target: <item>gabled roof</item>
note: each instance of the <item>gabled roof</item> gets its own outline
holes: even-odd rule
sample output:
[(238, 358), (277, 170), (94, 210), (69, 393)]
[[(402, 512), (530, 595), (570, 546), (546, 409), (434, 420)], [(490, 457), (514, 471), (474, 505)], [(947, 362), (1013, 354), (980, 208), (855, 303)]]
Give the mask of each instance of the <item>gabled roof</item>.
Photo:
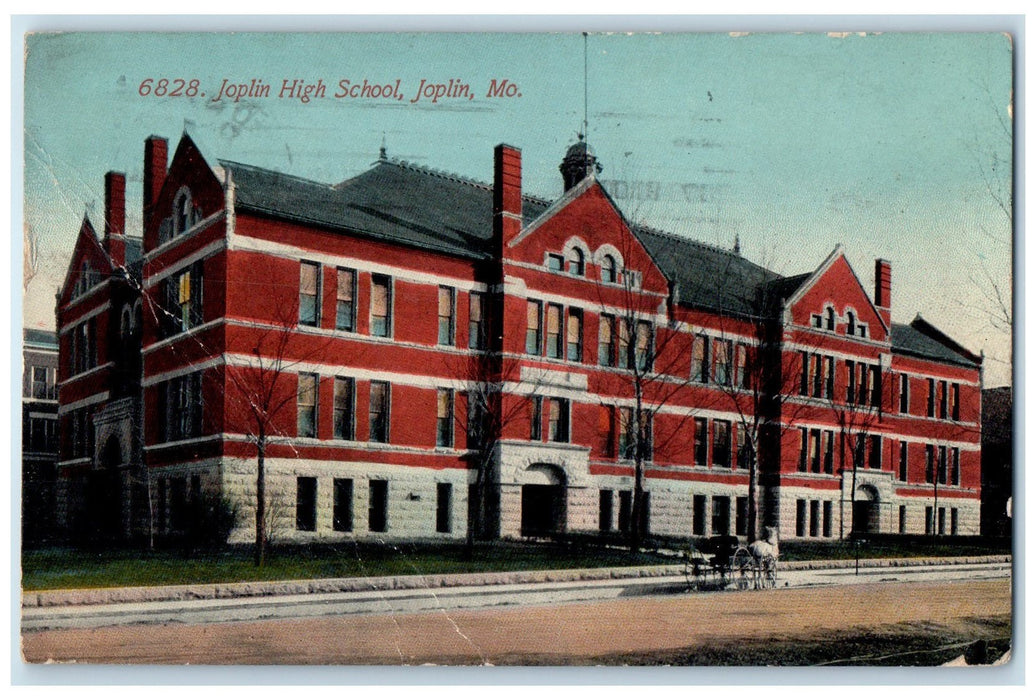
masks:
[(980, 365), (981, 359), (968, 351), (919, 316), (910, 325), (893, 323), (891, 331), (891, 340), (892, 348), (895, 353), (908, 355), (975, 368)]

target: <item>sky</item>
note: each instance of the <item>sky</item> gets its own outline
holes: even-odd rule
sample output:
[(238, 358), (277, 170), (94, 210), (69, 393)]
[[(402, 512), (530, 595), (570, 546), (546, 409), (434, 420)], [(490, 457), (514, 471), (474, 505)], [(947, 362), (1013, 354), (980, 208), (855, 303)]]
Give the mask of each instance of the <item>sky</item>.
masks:
[[(210, 162), (226, 158), (328, 183), (342, 181), (369, 168), (383, 143), (389, 156), (491, 183), (493, 146), (504, 141), (523, 150), (523, 188), (530, 194), (556, 199), (563, 189), (558, 164), (582, 131), (604, 168), (599, 177), (631, 220), (728, 248), (737, 238), (745, 257), (787, 276), (815, 269), (839, 242), (868, 292), (873, 293), (874, 258), (892, 261), (892, 320), (908, 324), (918, 313), (971, 350), (986, 353), (986, 386), (1010, 383), (1010, 334), (996, 327), (997, 309), (988, 299), (995, 286), (1010, 295), (1012, 228), (1001, 202), (1010, 201), (1012, 41), (1001, 33), (859, 34), (724, 33), (698, 34), (561, 34), (301, 34), (95, 33), (37, 34), (27, 38), (24, 91), (24, 226), (40, 244), (41, 270), (24, 289), (24, 325), (52, 329), (54, 300), (84, 214), (103, 229), (103, 174), (111, 169), (127, 173), (128, 232), (139, 235), (143, 142), (152, 133), (177, 141), (186, 130)], [(401, 98), (337, 97), (341, 82), (396, 85)], [(217, 98), (224, 82), (270, 86), (269, 95)], [(324, 85), (324, 96), (305, 101), (280, 92), (295, 80)], [(421, 83), (449, 85), (452, 78), (458, 97), (416, 99)], [(180, 96), (153, 94), (162, 79), (185, 82)]]

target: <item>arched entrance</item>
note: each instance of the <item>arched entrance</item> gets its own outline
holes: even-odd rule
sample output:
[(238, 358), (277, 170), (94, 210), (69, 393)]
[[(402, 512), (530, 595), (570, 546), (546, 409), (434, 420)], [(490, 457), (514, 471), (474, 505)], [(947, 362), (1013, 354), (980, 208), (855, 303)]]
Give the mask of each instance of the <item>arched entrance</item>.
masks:
[(556, 466), (547, 464), (535, 464), (525, 469), (521, 494), (521, 536), (526, 537), (549, 536), (563, 532), (566, 520), (565, 502), (566, 480), (563, 470)]
[(852, 525), (852, 531), (855, 536), (878, 533), (879, 529), (879, 498), (877, 490), (872, 485), (861, 485), (856, 490), (853, 502)]
[(88, 476), (86, 486), (86, 504), (89, 529), (94, 539), (107, 540), (118, 538), (122, 533), (122, 513), (120, 469), (123, 462), (121, 448), (115, 436), (108, 439), (102, 451), (100, 468), (92, 470)]

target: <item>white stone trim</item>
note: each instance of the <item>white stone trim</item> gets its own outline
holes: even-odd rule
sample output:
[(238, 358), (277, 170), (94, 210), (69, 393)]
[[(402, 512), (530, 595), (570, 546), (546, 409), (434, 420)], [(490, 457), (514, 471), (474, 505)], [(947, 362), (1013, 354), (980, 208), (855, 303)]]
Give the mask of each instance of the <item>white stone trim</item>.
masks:
[(59, 388), (66, 385), (82, 380), (90, 375), (114, 366), (114, 362), (110, 361), (105, 363), (101, 364), (79, 373), (71, 376), (57, 384)]
[(63, 416), (78, 409), (106, 401), (110, 395), (108, 391), (104, 391), (92, 395), (80, 400), (66, 404), (59, 405), (58, 410), (58, 415)]
[(179, 332), (174, 335), (151, 344), (142, 349), (142, 354), (145, 356), (152, 352), (164, 349), (178, 341), (189, 338), (193, 335), (225, 322), (227, 321), (226, 317), (220, 317)]
[(109, 301), (105, 301), (104, 303), (72, 319), (67, 319), (64, 325), (58, 331), (58, 335), (65, 335), (73, 331), (76, 326), (89, 319), (107, 311), (112, 307)]
[(185, 257), (178, 259), (166, 266), (159, 272), (147, 276), (143, 284), (144, 288), (149, 290), (168, 277), (181, 272), (187, 267), (192, 264), (222, 250), (226, 247), (226, 238), (220, 238)]
[(170, 240), (147, 252), (144, 256), (145, 262), (150, 262), (164, 253), (206, 229), (225, 215), (224, 210), (219, 210), (196, 223), (185, 232), (172, 236)]

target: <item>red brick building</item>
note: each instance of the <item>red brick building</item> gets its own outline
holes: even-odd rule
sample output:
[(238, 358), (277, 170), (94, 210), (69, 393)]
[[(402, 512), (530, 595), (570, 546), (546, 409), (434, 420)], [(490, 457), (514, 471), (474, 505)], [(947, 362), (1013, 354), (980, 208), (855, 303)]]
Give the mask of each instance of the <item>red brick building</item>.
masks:
[[(908, 325), (891, 324), (891, 266), (877, 260), (872, 298), (839, 247), (812, 272), (785, 278), (729, 251), (630, 223), (596, 178), (596, 158), (580, 141), (563, 158), (557, 200), (522, 193), (520, 151), (497, 146), (491, 185), (382, 157), (368, 171), (338, 184), (324, 184), (230, 161), (209, 162), (186, 135), (169, 161), (166, 141), (152, 136), (145, 145), (143, 238), (139, 253), (122, 229), (121, 175), (110, 174), (104, 242), (85, 221), (57, 308), (61, 337), (62, 497), (67, 522), (108, 502), (109, 529), (127, 533), (151, 520), (158, 533), (182, 531), (193, 499), (203, 492), (223, 494), (239, 505), (238, 540), (253, 533), (258, 446), (263, 447), (273, 537), (329, 540), (352, 537), (463, 538), (482, 498), (488, 535), (501, 536), (628, 530), (635, 509), (648, 532), (661, 535), (747, 534), (755, 509), (759, 524), (778, 525), (783, 539), (847, 537), (851, 532), (977, 534), (979, 526), (981, 360), (920, 318)], [(644, 495), (634, 508), (637, 471)]]

